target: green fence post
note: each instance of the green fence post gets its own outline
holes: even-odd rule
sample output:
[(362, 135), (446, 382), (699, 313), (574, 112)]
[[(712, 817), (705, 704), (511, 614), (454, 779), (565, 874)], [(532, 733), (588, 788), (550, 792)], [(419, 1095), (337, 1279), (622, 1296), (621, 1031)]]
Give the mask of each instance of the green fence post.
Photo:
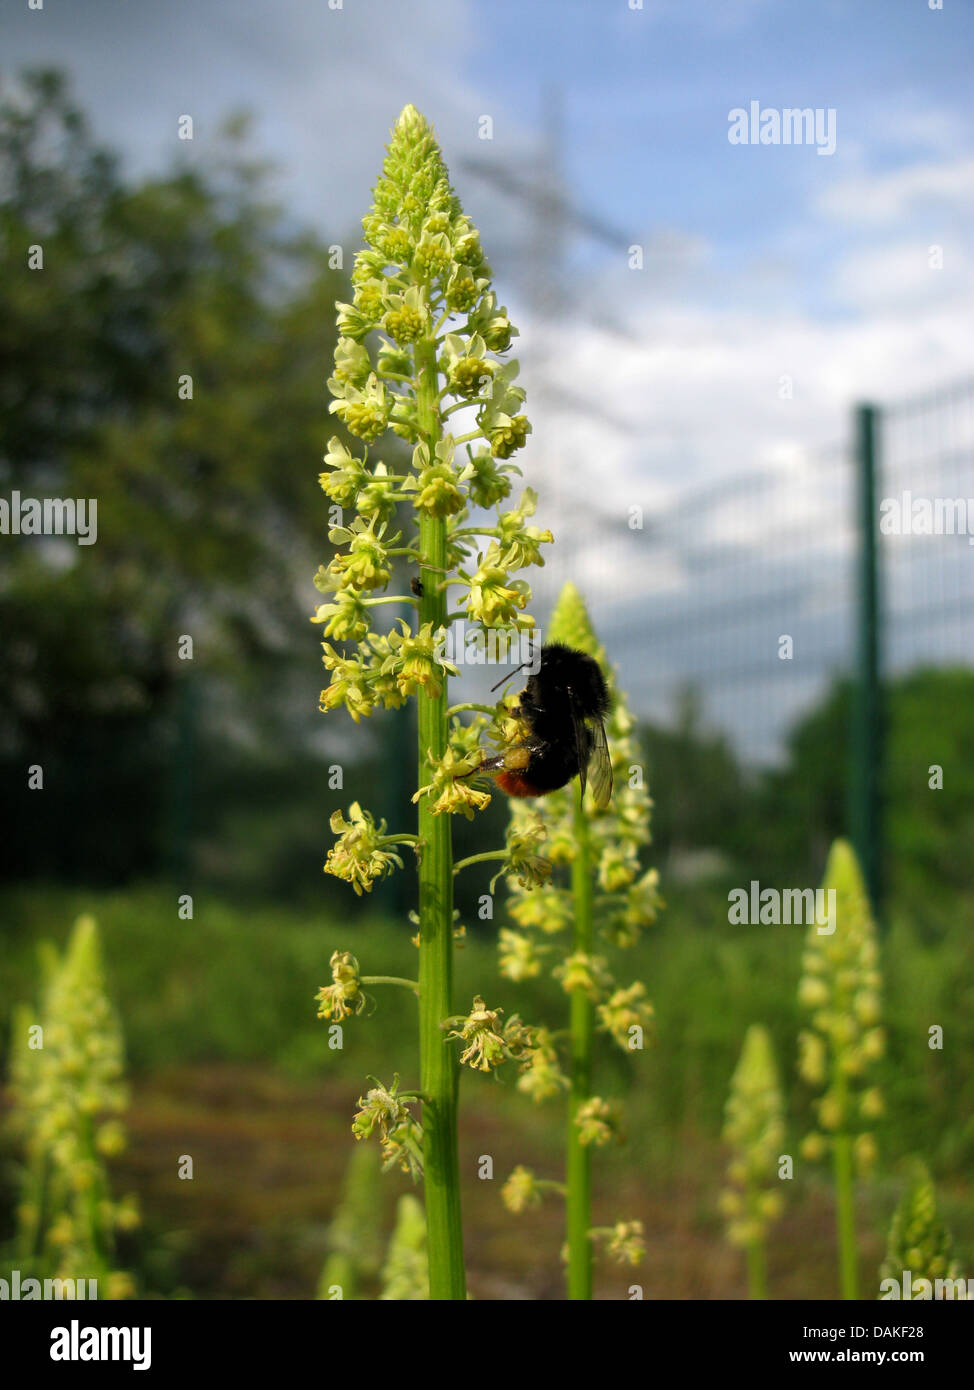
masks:
[(852, 711), (850, 796), (849, 815), (852, 838), (877, 918), (880, 912), (882, 848), (881, 806), (883, 743), (883, 710), (880, 680), (880, 617), (878, 555), (877, 475), (879, 470), (878, 445), (881, 411), (873, 405), (861, 404), (855, 408), (855, 440), (856, 504), (859, 540), (856, 574), (857, 601), (856, 665)]

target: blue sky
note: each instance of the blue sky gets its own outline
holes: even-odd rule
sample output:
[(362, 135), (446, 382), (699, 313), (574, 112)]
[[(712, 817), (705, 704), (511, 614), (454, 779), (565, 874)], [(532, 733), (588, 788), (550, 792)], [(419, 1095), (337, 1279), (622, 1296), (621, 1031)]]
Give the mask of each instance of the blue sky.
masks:
[[(748, 248), (773, 241), (790, 224), (801, 199), (851, 163), (866, 160), (875, 171), (893, 167), (925, 145), (921, 118), (936, 115), (956, 123), (957, 139), (970, 142), (970, 66), (974, 55), (974, 8), (948, 1), (945, 13), (930, 12), (924, 0), (826, 0), (822, 3), (652, 4), (639, 14), (619, 5), (570, 0), (566, 3), (496, 7), (497, 21), (483, 29), (485, 41), (470, 74), (486, 73), (501, 105), (529, 124), (536, 114), (538, 77), (564, 79), (571, 93), (570, 166), (582, 195), (609, 208), (616, 220), (636, 225), (655, 219), (688, 224), (725, 245)], [(749, 151), (751, 158), (728, 158), (727, 111), (756, 97), (767, 106), (836, 107), (841, 143), (835, 159), (794, 159), (788, 149)]]
[[(743, 472), (767, 470), (776, 478), (775, 515), (799, 523), (813, 515), (817, 451), (847, 433), (851, 404), (865, 397), (889, 400), (971, 374), (974, 313), (974, 6), (967, 0), (851, 0), (645, 0), (641, 11), (622, 0), (346, 0), (339, 11), (321, 0), (48, 0), (29, 12), (25, 0), (0, 0), (0, 72), (6, 81), (22, 62), (66, 65), (99, 135), (120, 150), (135, 173), (205, 158), (221, 114), (246, 106), (256, 114), (255, 141), (280, 167), (277, 190), (291, 214), (353, 250), (390, 123), (411, 100), (434, 121), (461, 197), (481, 229), (502, 295), (521, 323), (523, 376), (535, 432), (523, 459), (598, 613), (610, 615), (621, 583), (616, 554), (578, 542), (572, 527), (595, 495), (605, 516), (621, 517), (634, 502), (663, 522), (688, 494)], [(570, 198), (651, 251), (640, 274), (622, 256), (584, 238), (569, 241), (561, 268), (565, 319), (541, 321), (531, 291), (530, 220), (462, 167), (472, 155), (529, 177), (542, 147), (546, 93), (556, 87), (563, 107), (562, 163)], [(728, 112), (756, 100), (765, 108), (835, 108), (836, 151), (828, 157), (807, 146), (735, 146), (728, 142)], [(699, 603), (701, 581), (676, 550), (646, 548), (624, 575), (631, 601)], [(763, 534), (730, 511), (714, 541), (758, 553)], [(176, 120), (192, 113), (197, 136), (190, 146), (176, 141)], [(477, 139), (483, 115), (493, 120), (493, 140)], [(942, 268), (931, 266), (931, 247), (941, 248)], [(698, 535), (716, 522), (700, 512)]]
[[(647, 0), (639, 11), (623, 0), (346, 0), (337, 11), (324, 0), (89, 0), (46, 0), (43, 11), (29, 11), (24, 0), (1, 0), (4, 74), (23, 61), (66, 63), (98, 130), (141, 172), (174, 159), (202, 158), (221, 113), (247, 105), (257, 116), (257, 139), (281, 166), (280, 191), (292, 212), (332, 236), (347, 237), (362, 212), (388, 125), (407, 99), (427, 110), (453, 160), (466, 152), (522, 163), (536, 146), (547, 90), (556, 84), (564, 107), (563, 166), (576, 202), (597, 211), (636, 243), (662, 234), (685, 254), (655, 262), (658, 274), (714, 306), (805, 311), (820, 322), (856, 315), (841, 268), (858, 248), (882, 249), (891, 239), (849, 212), (868, 203), (871, 180), (922, 164), (955, 165), (974, 151), (969, 87), (974, 45), (974, 5), (949, 0), (936, 12), (923, 0), (693, 0), (680, 4)], [(808, 147), (734, 148), (727, 141), (728, 112), (755, 99), (769, 107), (835, 108), (837, 153), (824, 158)], [(951, 189), (928, 193), (914, 230), (931, 240), (959, 234), (971, 208)], [(470, 180), (457, 176), (473, 214), (503, 239), (512, 212)], [(605, 249), (579, 241), (569, 248), (571, 263), (586, 271), (609, 269)], [(198, 134), (192, 148), (174, 142), (175, 116), (194, 113)], [(486, 112), (495, 122), (492, 142), (477, 141), (477, 119)], [(918, 210), (905, 204), (896, 210), (902, 224)], [(501, 240), (497, 267), (503, 275), (507, 244)]]
[[(407, 98), (426, 109), (449, 142), (469, 146), (481, 110), (495, 116), (495, 150), (522, 146), (539, 123), (543, 87), (557, 81), (565, 92), (567, 169), (578, 195), (625, 228), (666, 224), (693, 229), (727, 252), (775, 248), (798, 237), (805, 203), (850, 169), (891, 170), (935, 145), (971, 149), (970, 71), (974, 50), (974, 8), (963, 0), (946, 0), (938, 13), (921, 0), (689, 0), (681, 4), (647, 0), (638, 12), (624, 0), (347, 0), (334, 12), (324, 0), (113, 0), (46, 0), (43, 12), (28, 12), (25, 0), (1, 0), (4, 72), (22, 61), (63, 61), (77, 74), (79, 90), (107, 137), (124, 146), (140, 167), (164, 157), (170, 144), (164, 113), (174, 107), (198, 112), (204, 132), (221, 110), (249, 104), (258, 114), (261, 139), (291, 173), (285, 184), (294, 204), (317, 217), (350, 218), (357, 212), (324, 171), (316, 188), (330, 191), (327, 209), (306, 179), (309, 149), (343, 143), (365, 156)], [(840, 148), (831, 160), (787, 149), (731, 150), (727, 144), (727, 112), (754, 97), (767, 106), (836, 107)], [(333, 170), (346, 167), (336, 149)]]

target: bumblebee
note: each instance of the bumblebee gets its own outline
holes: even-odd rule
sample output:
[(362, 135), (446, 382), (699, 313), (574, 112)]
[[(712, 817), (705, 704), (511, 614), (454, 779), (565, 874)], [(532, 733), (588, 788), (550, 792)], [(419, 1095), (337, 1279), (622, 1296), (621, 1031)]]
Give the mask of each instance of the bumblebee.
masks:
[(477, 773), (490, 773), (504, 792), (514, 797), (538, 797), (560, 789), (578, 775), (583, 795), (590, 775), (595, 806), (602, 810), (609, 804), (612, 788), (612, 772), (604, 724), (609, 708), (609, 694), (601, 669), (591, 656), (561, 644), (547, 644), (542, 648), (539, 671), (531, 675), (512, 713), (526, 727), (526, 736), (498, 755), (488, 758), (477, 769)]

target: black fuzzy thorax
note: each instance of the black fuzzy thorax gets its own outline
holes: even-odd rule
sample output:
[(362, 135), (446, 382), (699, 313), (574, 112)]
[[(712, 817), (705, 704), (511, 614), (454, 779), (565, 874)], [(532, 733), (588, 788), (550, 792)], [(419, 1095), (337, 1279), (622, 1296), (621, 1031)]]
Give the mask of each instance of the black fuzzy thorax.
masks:
[(607, 686), (598, 662), (587, 654), (561, 644), (550, 643), (542, 647), (539, 672), (529, 677), (525, 693), (533, 703), (542, 708), (551, 708), (554, 704), (570, 705), (572, 700), (583, 717), (605, 719), (608, 713), (609, 697)]

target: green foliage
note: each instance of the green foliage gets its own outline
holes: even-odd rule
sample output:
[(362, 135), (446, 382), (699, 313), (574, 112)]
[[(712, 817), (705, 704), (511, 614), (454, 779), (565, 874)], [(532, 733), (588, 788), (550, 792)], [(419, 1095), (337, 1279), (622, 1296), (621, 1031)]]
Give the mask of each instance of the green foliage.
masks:
[[(887, 753), (883, 793), (887, 857), (884, 865), (888, 904), (909, 902), (923, 926), (938, 931), (941, 905), (969, 882), (968, 866), (974, 856), (974, 675), (967, 670), (919, 670), (886, 683), (886, 729)], [(763, 850), (768, 862), (777, 861), (777, 874), (793, 874), (824, 855), (826, 846), (845, 830), (852, 688), (842, 681), (797, 725), (788, 741), (787, 768), (768, 777), (756, 800), (757, 822), (769, 837)], [(943, 788), (931, 788), (931, 768), (943, 769)]]
[[(661, 858), (680, 868), (683, 854), (716, 849), (728, 873), (744, 871), (768, 885), (812, 882), (833, 841), (846, 831), (850, 748), (851, 686), (840, 680), (797, 722), (787, 739), (784, 766), (749, 777), (724, 738), (703, 726), (693, 690), (684, 691), (675, 728), (644, 725), (639, 732), (648, 754), (651, 784), (660, 794), (654, 815), (654, 840)], [(956, 891), (965, 891), (974, 846), (974, 674), (968, 670), (920, 670), (885, 682), (887, 758), (883, 790), (886, 843), (884, 915), (908, 904), (917, 924), (936, 938), (944, 931), (946, 909)], [(938, 767), (943, 770), (943, 787), (932, 786)]]
[(699, 695), (690, 687), (680, 693), (675, 724), (671, 727), (642, 724), (638, 736), (646, 750), (650, 786), (664, 789), (653, 812), (653, 837), (657, 855), (662, 859), (702, 849), (719, 849), (727, 859), (738, 860), (755, 828), (752, 818), (753, 790), (747, 784), (743, 770), (725, 736), (708, 730), (702, 722)]
[[(191, 798), (219, 817), (234, 805), (225, 783), (216, 802), (221, 762), (233, 759), (267, 776), (275, 743), (294, 777), (296, 749), (309, 749), (314, 690), (307, 691), (307, 719), (294, 718), (293, 677), (308, 624), (296, 582), (318, 536), (314, 477), (298, 462), (321, 454), (328, 434), (322, 420), (320, 363), (334, 346), (333, 301), (346, 284), (319, 240), (292, 232), (267, 198), (264, 171), (247, 154), (244, 123), (229, 126), (202, 166), (137, 183), (125, 178), (112, 155), (94, 142), (63, 78), (48, 71), (4, 85), (0, 104), (0, 489), (24, 495), (97, 498), (97, 544), (9, 537), (0, 551), (0, 620), (7, 655), (0, 673), (0, 772), (13, 784), (11, 826), (0, 847), (0, 872), (116, 881), (170, 867), (185, 873)], [(54, 798), (28, 795), (21, 771), (40, 751)], [(193, 662), (177, 659), (177, 639), (186, 632), (196, 638)], [(44, 269), (28, 268), (30, 246), (43, 247)]]
[[(364, 967), (378, 959), (393, 975), (414, 976), (418, 957), (406, 921), (366, 914), (351, 927), (343, 914), (266, 908), (217, 898), (197, 903), (194, 921), (177, 923), (173, 892), (147, 887), (115, 893), (27, 889), (0, 893), (0, 918), (5, 924), (5, 958), (0, 1000), (5, 1024), (14, 1002), (34, 992), (37, 941), (89, 908), (96, 914), (105, 948), (110, 992), (123, 1020), (129, 1064), (138, 1071), (205, 1061), (268, 1062), (300, 1077), (321, 1072), (343, 1079), (354, 1101), (365, 1071), (391, 1075), (400, 1060), (395, 1040), (415, 1022), (415, 999), (399, 988), (382, 991), (382, 1028), (359, 1023), (345, 1027), (343, 1051), (321, 1053), (321, 1022), (315, 1019), (308, 979), (326, 983), (331, 952), (351, 944)], [(653, 981), (655, 1044), (640, 1056), (641, 1085), (632, 1087), (630, 1060), (615, 1048), (600, 1054), (594, 1082), (599, 1094), (625, 1099), (631, 1143), (656, 1160), (667, 1162), (677, 1137), (690, 1129), (719, 1133), (726, 1099), (726, 1080), (736, 1065), (742, 1035), (757, 1016), (766, 1024), (780, 1059), (786, 1104), (802, 1134), (814, 1122), (808, 1086), (799, 1085), (789, 1061), (807, 1014), (796, 999), (804, 939), (795, 929), (745, 930), (727, 924), (727, 896), (715, 891), (673, 889), (659, 925), (628, 953), (633, 976)], [(942, 1173), (963, 1173), (974, 1159), (974, 1079), (967, 1059), (974, 1054), (974, 944), (969, 927), (974, 901), (959, 900), (935, 942), (917, 932), (910, 913), (895, 912), (883, 945), (888, 1053), (875, 1067), (888, 1109), (881, 1127), (883, 1155), (890, 1163), (921, 1148)], [(470, 931), (456, 958), (457, 997), (470, 999), (496, 963), (496, 940), (493, 931)], [(545, 973), (518, 982), (518, 1007), (527, 1018), (555, 1017), (566, 996)], [(930, 1020), (940, 1022), (957, 1046), (934, 1052), (926, 1045)], [(512, 1101), (531, 1117), (534, 1103), (519, 1094), (511, 1076)], [(179, 952), (172, 951), (177, 924)]]

